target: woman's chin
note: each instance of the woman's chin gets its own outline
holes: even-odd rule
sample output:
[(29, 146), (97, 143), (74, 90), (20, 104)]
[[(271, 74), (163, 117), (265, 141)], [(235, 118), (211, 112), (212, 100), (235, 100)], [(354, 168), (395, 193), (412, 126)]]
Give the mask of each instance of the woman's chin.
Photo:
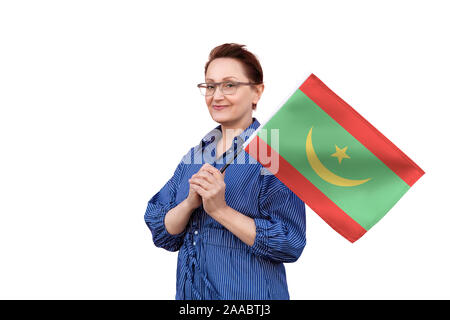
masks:
[(223, 110), (218, 111), (216, 110), (212, 110), (210, 114), (214, 121), (219, 122), (225, 122), (229, 121), (232, 117), (232, 115), (227, 112), (223, 112)]

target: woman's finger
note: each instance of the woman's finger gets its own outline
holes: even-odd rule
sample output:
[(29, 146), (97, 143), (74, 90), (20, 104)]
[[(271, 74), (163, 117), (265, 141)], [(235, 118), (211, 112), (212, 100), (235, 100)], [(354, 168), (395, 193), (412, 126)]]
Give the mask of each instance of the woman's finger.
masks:
[(200, 170), (195, 176), (203, 179), (210, 183), (210, 184), (214, 184), (215, 183), (215, 179), (214, 175), (210, 172), (206, 170)]
[(212, 167), (205, 167), (204, 170), (211, 174), (215, 179), (221, 180), (225, 179), (224, 178), (225, 171), (223, 174), (218, 169), (211, 166)]
[(209, 172), (211, 173), (216, 172), (220, 173), (220, 171), (218, 169), (211, 165), (207, 163), (203, 165), (200, 170), (204, 170)]
[(200, 178), (194, 177), (190, 179), (189, 178), (189, 183), (192, 184), (194, 184), (202, 187), (203, 189), (208, 190), (212, 188), (213, 186), (214, 185), (205, 180)]
[(191, 186), (201, 197), (205, 196), (206, 192), (207, 191), (200, 186), (196, 184), (191, 184)]

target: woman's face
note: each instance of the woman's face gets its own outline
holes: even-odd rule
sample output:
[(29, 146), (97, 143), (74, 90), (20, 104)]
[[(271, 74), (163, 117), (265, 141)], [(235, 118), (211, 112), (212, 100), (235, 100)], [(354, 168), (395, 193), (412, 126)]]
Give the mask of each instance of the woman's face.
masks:
[[(264, 84), (260, 84), (253, 88), (248, 85), (243, 85), (239, 86), (233, 95), (224, 95), (217, 85), (214, 96), (205, 96), (205, 100), (210, 114), (214, 121), (223, 124), (230, 124), (228, 125), (238, 124), (244, 120), (252, 119), (252, 104), (257, 103), (264, 89)], [(240, 61), (232, 58), (217, 58), (210, 62), (205, 77), (205, 83), (216, 82), (220, 82), (228, 80), (242, 82), (251, 82), (245, 75)], [(225, 108), (219, 109), (214, 108), (215, 105), (226, 106)]]

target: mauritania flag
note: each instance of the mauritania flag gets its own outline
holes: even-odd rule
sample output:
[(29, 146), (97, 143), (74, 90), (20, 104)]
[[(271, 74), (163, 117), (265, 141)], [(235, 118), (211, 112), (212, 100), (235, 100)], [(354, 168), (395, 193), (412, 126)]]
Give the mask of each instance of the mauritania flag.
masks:
[[(266, 123), (260, 126), (243, 146), (244, 150), (270, 171), (334, 229), (351, 242), (358, 240), (362, 235), (381, 219), (424, 173), (413, 161), (349, 105), (340, 98), (312, 73), (308, 78), (287, 100)], [(275, 157), (279, 160), (278, 166), (272, 166), (267, 160)]]

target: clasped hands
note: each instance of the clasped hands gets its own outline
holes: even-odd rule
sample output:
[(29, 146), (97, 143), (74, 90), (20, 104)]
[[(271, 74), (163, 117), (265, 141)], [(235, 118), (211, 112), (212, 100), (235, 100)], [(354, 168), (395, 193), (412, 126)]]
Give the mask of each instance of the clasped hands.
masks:
[(189, 179), (190, 187), (188, 198), (194, 206), (198, 207), (203, 203), (204, 210), (212, 217), (217, 217), (221, 210), (225, 209), (227, 206), (225, 199), (225, 191), (226, 185), (224, 181), (225, 172), (222, 174), (218, 169), (207, 163), (200, 168), (200, 170)]

